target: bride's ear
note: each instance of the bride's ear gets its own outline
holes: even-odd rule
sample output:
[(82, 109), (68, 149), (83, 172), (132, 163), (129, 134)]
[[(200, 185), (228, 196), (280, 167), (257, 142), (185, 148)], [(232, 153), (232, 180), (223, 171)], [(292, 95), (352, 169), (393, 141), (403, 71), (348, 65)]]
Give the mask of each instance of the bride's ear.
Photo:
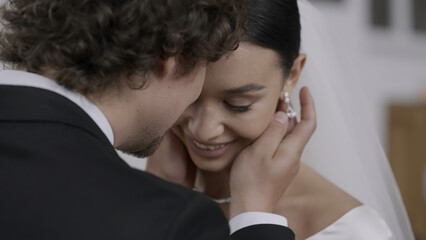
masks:
[(283, 98), (284, 92), (288, 92), (291, 93), (294, 88), (297, 84), (299, 80), (300, 76), (305, 64), (307, 58), (306, 54), (299, 54), (299, 56), (294, 60), (293, 65), (291, 69), (287, 79), (286, 78), (282, 93), (281, 94), (281, 98)]

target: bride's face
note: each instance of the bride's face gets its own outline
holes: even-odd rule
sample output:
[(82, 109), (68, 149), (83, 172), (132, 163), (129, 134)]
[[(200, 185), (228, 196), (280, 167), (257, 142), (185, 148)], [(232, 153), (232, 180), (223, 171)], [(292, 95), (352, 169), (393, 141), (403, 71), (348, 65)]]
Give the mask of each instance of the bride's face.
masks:
[(280, 64), (278, 56), (274, 51), (244, 42), (230, 56), (226, 56), (217, 62), (208, 65), (204, 86), (200, 96), (197, 101), (190, 105), (179, 119), (173, 129), (174, 133), (179, 137), (186, 147), (194, 163), (202, 170), (214, 172), (226, 169), (240, 152), (244, 148), (259, 136), (267, 126), (275, 113), (278, 101), (283, 92), (284, 82), (284, 73)]

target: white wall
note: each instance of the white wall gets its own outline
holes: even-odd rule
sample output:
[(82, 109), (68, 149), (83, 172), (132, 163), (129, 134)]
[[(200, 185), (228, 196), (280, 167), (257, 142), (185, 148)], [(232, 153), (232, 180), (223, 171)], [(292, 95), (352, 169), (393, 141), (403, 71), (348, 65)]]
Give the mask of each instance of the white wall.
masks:
[(388, 30), (373, 28), (369, 23), (369, 0), (343, 0), (339, 3), (312, 0), (311, 2), (329, 19), (330, 26), (334, 27), (352, 53), (354, 70), (359, 74), (359, 79), (365, 87), (361, 97), (366, 97), (371, 106), (373, 120), (382, 143), (386, 147), (387, 115), (387, 106), (393, 102), (399, 102), (410, 103), (420, 101), (421, 97), (426, 91), (426, 33), (420, 34), (413, 31), (410, 23), (411, 15), (411, 1), (392, 0), (392, 26)]

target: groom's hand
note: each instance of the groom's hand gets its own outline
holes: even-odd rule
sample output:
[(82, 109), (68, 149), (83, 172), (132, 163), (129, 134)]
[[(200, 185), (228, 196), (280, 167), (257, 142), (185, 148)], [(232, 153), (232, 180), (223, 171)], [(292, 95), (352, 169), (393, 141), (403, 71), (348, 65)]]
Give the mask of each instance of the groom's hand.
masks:
[(268, 127), (260, 137), (252, 144), (240, 153), (236, 159), (232, 167), (230, 180), (232, 201), (230, 207), (230, 216), (231, 218), (241, 213), (253, 211), (266, 212), (272, 212), (282, 195), (298, 172), (302, 153), (305, 146), (315, 130), (316, 126), (316, 117), (314, 103), (312, 97), (307, 88), (303, 88), (300, 93), (301, 111), (301, 120), (288, 135), (286, 135), (289, 125), (289, 121), (283, 110), (278, 111)]
[(189, 188), (193, 188), (194, 186), (196, 174), (196, 167), (190, 158), (187, 152), (185, 147), (172, 131), (168, 131), (164, 137), (159, 147), (154, 154), (147, 159), (146, 171), (151, 173), (159, 177), (174, 183), (185, 186)]

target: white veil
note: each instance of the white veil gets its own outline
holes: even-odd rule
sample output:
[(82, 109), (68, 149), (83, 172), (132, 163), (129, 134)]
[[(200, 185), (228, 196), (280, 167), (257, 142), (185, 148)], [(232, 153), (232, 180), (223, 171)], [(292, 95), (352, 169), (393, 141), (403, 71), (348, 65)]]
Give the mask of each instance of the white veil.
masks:
[[(350, 69), (344, 49), (340, 47), (339, 38), (334, 37), (320, 13), (310, 4), (305, 0), (299, 0), (302, 28), (302, 52), (307, 54), (307, 62), (300, 81), (299, 86), (305, 85), (309, 87), (315, 99), (318, 118), (318, 128), (303, 154), (303, 161), (315, 169), (332, 182), (365, 204), (376, 210), (384, 219), (394, 234), (394, 239), (414, 240), (414, 238), (406, 211), (395, 180), (386, 156), (371, 123), (367, 106), (363, 99), (362, 86), (357, 86), (358, 81), (355, 74)], [(297, 100), (295, 106), (299, 105)]]

